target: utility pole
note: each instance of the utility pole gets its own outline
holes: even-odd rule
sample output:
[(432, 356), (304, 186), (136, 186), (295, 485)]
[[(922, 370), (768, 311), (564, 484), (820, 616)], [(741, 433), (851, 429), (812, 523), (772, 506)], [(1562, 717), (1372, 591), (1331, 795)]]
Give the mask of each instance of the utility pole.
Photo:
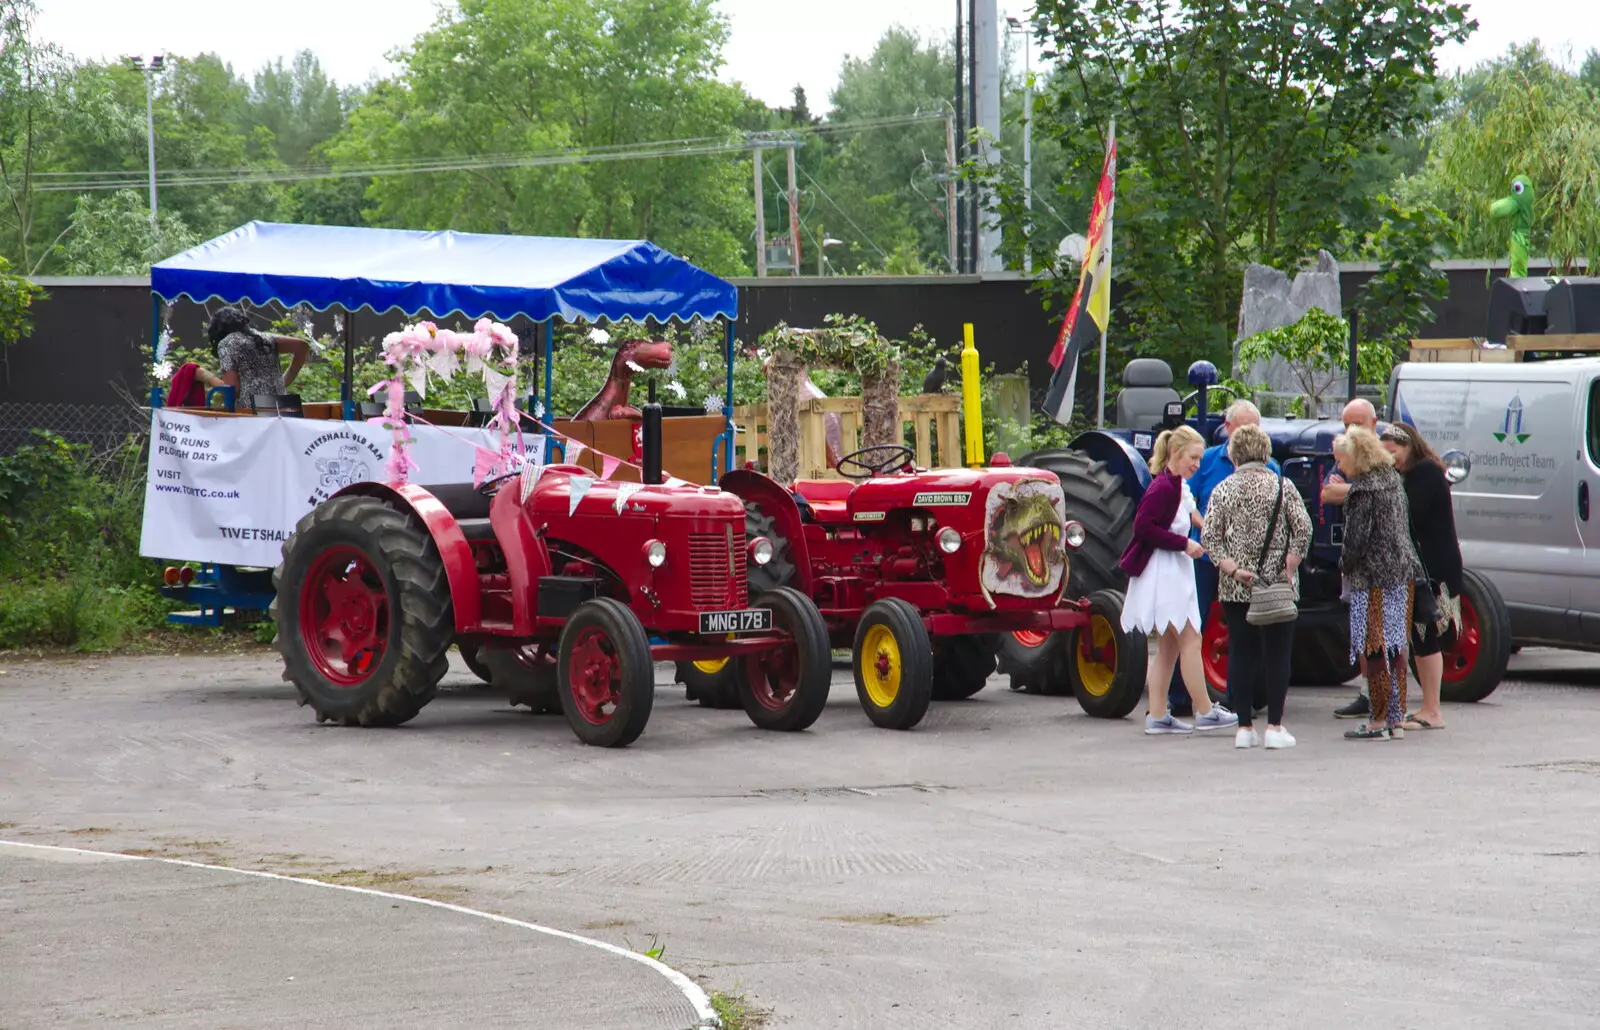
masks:
[[(961, 155), (964, 151), (966, 132), (966, 109), (964, 49), (965, 18), (963, 0), (956, 0), (955, 59), (955, 121), (954, 132), (956, 144), (950, 151), (950, 173), (954, 181)], [(954, 274), (963, 274), (966, 270), (966, 258), (965, 235), (967, 222), (964, 185), (951, 191), (956, 198), (955, 203), (956, 241)]]
[[(978, 159), (986, 169), (992, 168), (999, 159), (1001, 136), (1000, 68), (1000, 27), (996, 0), (973, 0), (973, 36), (971, 44), (974, 61), (973, 81), (975, 125), (984, 132), (978, 148)], [(976, 271), (983, 273), (1003, 270), (999, 255), (1001, 237), (992, 190), (979, 187), (974, 196), (974, 231), (977, 244)]]
[(801, 273), (801, 258), (798, 207), (798, 193), (796, 173), (796, 147), (791, 144), (787, 149), (787, 166), (789, 213), (790, 217), (790, 236), (794, 274), (797, 278)]
[(757, 278), (767, 277), (767, 272), (763, 178), (763, 149), (758, 147), (753, 152), (756, 258), (755, 264)]
[(153, 76), (162, 71), (164, 66), (164, 56), (155, 54), (147, 64), (139, 57), (131, 57), (127, 59), (131, 68), (143, 73), (146, 79), (147, 91), (147, 123), (150, 211), (150, 220), (153, 234), (157, 228), (158, 201), (157, 196), (155, 142), (153, 119)]
[(819, 278), (826, 275), (825, 257), (827, 245), (829, 241), (824, 228), (819, 224), (817, 228), (818, 245), (817, 266), (817, 274)]
[[(1007, 35), (1021, 35), (1024, 41), (1024, 113), (1023, 176), (1024, 200), (1030, 227), (1032, 222), (1031, 149), (1033, 93), (1031, 78), (1031, 27), (1023, 24), (1015, 16), (1007, 18)], [(1023, 256), (1025, 274), (1031, 274), (1031, 251), (1025, 247)]]
[(947, 173), (946, 178), (946, 206), (947, 240), (951, 273), (959, 273), (957, 200), (956, 196), (956, 161), (954, 113), (950, 111), (945, 117)]

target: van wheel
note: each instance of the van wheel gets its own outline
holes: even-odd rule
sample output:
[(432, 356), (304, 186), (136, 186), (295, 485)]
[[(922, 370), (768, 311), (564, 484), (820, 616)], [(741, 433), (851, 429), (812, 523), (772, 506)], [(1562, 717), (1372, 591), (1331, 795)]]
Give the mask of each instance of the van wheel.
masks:
[(1479, 701), (1487, 697), (1498, 687), (1506, 672), (1512, 647), (1509, 613), (1497, 589), (1488, 579), (1468, 569), (1463, 574), (1463, 592), (1461, 598), (1461, 626), (1459, 632), (1452, 627), (1446, 631), (1443, 651), (1444, 665), (1440, 700), (1453, 703), (1466, 703)]

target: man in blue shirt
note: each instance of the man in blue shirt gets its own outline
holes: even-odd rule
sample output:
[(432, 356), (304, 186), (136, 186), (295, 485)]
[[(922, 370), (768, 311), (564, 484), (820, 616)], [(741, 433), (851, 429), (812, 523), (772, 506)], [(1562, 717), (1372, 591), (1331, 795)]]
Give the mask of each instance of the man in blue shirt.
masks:
[[(1201, 516), (1205, 515), (1210, 497), (1215, 488), (1234, 471), (1225, 442), (1208, 448), (1204, 452), (1198, 469), (1188, 483)], [(1203, 556), (1194, 563), (1199, 608), (1203, 630), (1217, 595), (1218, 573), (1208, 556)], [(1250, 401), (1238, 400), (1225, 413), (1223, 427), (1229, 437), (1241, 425), (1260, 425), (1260, 410)], [(1169, 708), (1176, 717), (1188, 717), (1192, 712), (1192, 702), (1183, 684), (1179, 670), (1175, 668), (1169, 691)], [(1277, 463), (1269, 458), (1269, 467), (1276, 473), (1282, 473)], [(1191, 539), (1199, 540), (1200, 530), (1191, 528)]]

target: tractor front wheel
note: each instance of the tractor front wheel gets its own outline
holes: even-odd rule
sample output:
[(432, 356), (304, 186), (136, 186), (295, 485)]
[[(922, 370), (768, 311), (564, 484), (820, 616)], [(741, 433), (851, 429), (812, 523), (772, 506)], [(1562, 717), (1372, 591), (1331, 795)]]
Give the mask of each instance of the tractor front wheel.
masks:
[(447, 652), (454, 634), (453, 610), (443, 562), (428, 532), (411, 516), (374, 497), (347, 495), (326, 501), (302, 518), (284, 548), (282, 562), (273, 573), (276, 596), (271, 608), (285, 665), (284, 679), (295, 684), (301, 703), (313, 706), (319, 720), (371, 727), (399, 725), (411, 719), (431, 700), (448, 667)]
[(497, 689), (505, 689), (510, 706), (526, 705), (536, 714), (558, 714), (562, 712), (559, 690), (556, 659), (544, 645), (525, 645), (511, 648), (485, 649), (479, 653), (490, 673), (490, 683)]
[(900, 598), (878, 600), (867, 608), (858, 625), (854, 640), (852, 663), (859, 700), (872, 722), (879, 727), (906, 730), (916, 727), (926, 713), (932, 694), (933, 664), (929, 635), (916, 608)]
[(741, 662), (728, 664), (738, 673), (737, 684), (739, 700), (752, 723), (763, 729), (791, 732), (807, 729), (819, 718), (827, 702), (831, 684), (831, 654), (828, 629), (814, 602), (792, 588), (780, 587), (757, 596), (752, 607), (772, 609), (775, 628), (790, 636), (792, 642), (783, 648), (745, 657)]
[(595, 598), (581, 604), (569, 617), (561, 633), (557, 662), (558, 692), (567, 721), (582, 743), (603, 747), (626, 747), (641, 735), (650, 717), (654, 693), (654, 672), (648, 637), (637, 617), (626, 606), (611, 598)]
[(934, 701), (950, 701), (967, 699), (983, 689), (989, 676), (996, 668), (996, 656), (992, 637), (985, 635), (965, 635), (940, 639), (937, 645), (931, 696)]
[(1112, 590), (1102, 590), (1091, 594), (1088, 623), (1072, 630), (1066, 664), (1074, 695), (1087, 715), (1105, 719), (1122, 719), (1137, 708), (1144, 696), (1148, 655), (1147, 640), (1143, 632), (1124, 630), (1122, 626), (1123, 593)]

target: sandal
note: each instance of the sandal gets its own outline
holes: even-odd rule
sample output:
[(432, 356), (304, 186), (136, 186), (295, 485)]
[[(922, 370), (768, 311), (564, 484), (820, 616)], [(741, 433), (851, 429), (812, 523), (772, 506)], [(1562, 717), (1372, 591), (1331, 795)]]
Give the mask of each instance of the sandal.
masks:
[(1389, 726), (1364, 723), (1356, 729), (1344, 733), (1345, 739), (1360, 740), (1392, 740)]
[(1442, 725), (1435, 725), (1425, 720), (1414, 714), (1406, 716), (1402, 727), (1408, 730), (1415, 730), (1419, 731), (1432, 730), (1440, 730), (1444, 728)]

